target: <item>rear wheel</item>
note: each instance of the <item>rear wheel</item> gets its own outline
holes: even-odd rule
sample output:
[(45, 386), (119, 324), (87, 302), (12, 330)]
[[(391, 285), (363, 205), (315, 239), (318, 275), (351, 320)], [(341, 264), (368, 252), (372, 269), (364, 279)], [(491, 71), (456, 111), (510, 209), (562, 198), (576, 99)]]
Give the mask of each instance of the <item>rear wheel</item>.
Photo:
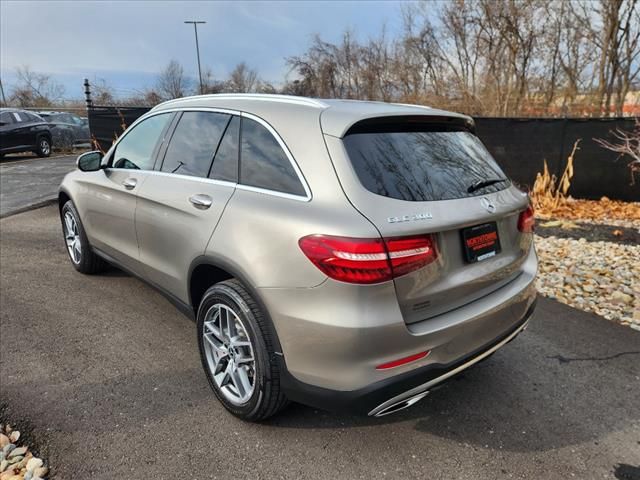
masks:
[(103, 271), (106, 267), (107, 263), (94, 253), (90, 245), (76, 209), (71, 200), (68, 200), (63, 206), (61, 212), (62, 227), (68, 255), (74, 268), (82, 273), (89, 274), (97, 273)]
[(37, 138), (37, 143), (36, 154), (40, 157), (49, 157), (51, 153), (51, 142), (49, 138), (45, 136), (41, 136)]
[(277, 413), (288, 403), (280, 388), (280, 373), (278, 365), (270, 360), (274, 350), (272, 340), (263, 313), (244, 286), (236, 280), (227, 280), (213, 286), (206, 291), (198, 311), (197, 327), (199, 347), (202, 363), (210, 385), (216, 396), (228, 411), (245, 420), (256, 421), (265, 419)]

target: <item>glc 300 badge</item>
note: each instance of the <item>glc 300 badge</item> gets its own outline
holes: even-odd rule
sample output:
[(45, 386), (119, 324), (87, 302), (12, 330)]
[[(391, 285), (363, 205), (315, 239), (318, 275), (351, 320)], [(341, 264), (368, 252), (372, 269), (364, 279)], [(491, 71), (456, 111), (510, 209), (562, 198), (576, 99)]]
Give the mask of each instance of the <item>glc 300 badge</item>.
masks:
[(428, 212), (420, 213), (411, 215), (407, 215), (399, 216), (388, 217), (387, 221), (390, 223), (395, 223), (415, 221), (433, 219), (432, 214)]

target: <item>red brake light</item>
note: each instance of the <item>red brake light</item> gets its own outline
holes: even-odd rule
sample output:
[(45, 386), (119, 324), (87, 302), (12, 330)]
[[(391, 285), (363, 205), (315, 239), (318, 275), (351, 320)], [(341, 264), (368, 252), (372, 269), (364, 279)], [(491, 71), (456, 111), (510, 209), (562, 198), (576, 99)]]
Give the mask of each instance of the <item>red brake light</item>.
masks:
[(533, 206), (529, 205), (526, 210), (520, 213), (518, 220), (518, 231), (525, 233), (532, 233), (534, 230), (535, 222)]
[(299, 245), (304, 254), (322, 271), (331, 278), (349, 283), (368, 284), (384, 282), (418, 269), (432, 262), (437, 257), (432, 236), (409, 237), (384, 239), (366, 239), (320, 235), (311, 235), (299, 239)]

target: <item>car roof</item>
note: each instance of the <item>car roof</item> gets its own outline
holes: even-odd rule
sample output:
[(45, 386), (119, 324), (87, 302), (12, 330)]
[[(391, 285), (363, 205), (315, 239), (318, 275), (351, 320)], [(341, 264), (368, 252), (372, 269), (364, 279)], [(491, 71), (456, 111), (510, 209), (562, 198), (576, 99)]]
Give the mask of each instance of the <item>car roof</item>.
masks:
[(152, 111), (188, 108), (214, 108), (234, 110), (253, 114), (260, 117), (269, 123), (272, 117), (280, 117), (284, 114), (289, 114), (291, 121), (295, 121), (298, 115), (309, 115), (318, 117), (322, 126), (322, 131), (326, 134), (338, 137), (343, 137), (352, 125), (362, 120), (379, 117), (400, 116), (436, 116), (455, 117), (470, 120), (467, 116), (460, 114), (418, 105), (413, 105), (370, 101), (331, 99), (321, 99), (283, 95), (261, 94), (214, 94), (180, 98), (162, 103), (153, 108)]

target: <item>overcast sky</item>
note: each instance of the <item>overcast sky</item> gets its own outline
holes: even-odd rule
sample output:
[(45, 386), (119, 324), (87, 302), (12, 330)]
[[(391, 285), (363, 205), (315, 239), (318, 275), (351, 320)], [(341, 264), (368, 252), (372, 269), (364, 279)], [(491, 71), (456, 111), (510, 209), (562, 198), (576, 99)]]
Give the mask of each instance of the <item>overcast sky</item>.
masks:
[(0, 73), (5, 90), (9, 93), (15, 80), (15, 67), (27, 64), (34, 71), (50, 74), (66, 87), (66, 97), (82, 98), (81, 82), (84, 77), (105, 79), (122, 96), (153, 85), (158, 72), (173, 58), (181, 62), (189, 76), (197, 78), (197, 68), (193, 27), (182, 22), (191, 19), (205, 20), (208, 24), (199, 26), (200, 51), (202, 64), (211, 67), (216, 78), (224, 78), (237, 63), (245, 61), (266, 80), (279, 84), (287, 72), (285, 57), (300, 54), (307, 48), (314, 34), (320, 34), (324, 40), (336, 41), (346, 28), (354, 29), (362, 40), (378, 33), (384, 24), (390, 34), (399, 29), (400, 4), (396, 2), (375, 1), (359, 2), (335, 1), (253, 2), (221, 2), (207, 1), (185, 2), (157, 1), (14, 1), (0, 0)]

